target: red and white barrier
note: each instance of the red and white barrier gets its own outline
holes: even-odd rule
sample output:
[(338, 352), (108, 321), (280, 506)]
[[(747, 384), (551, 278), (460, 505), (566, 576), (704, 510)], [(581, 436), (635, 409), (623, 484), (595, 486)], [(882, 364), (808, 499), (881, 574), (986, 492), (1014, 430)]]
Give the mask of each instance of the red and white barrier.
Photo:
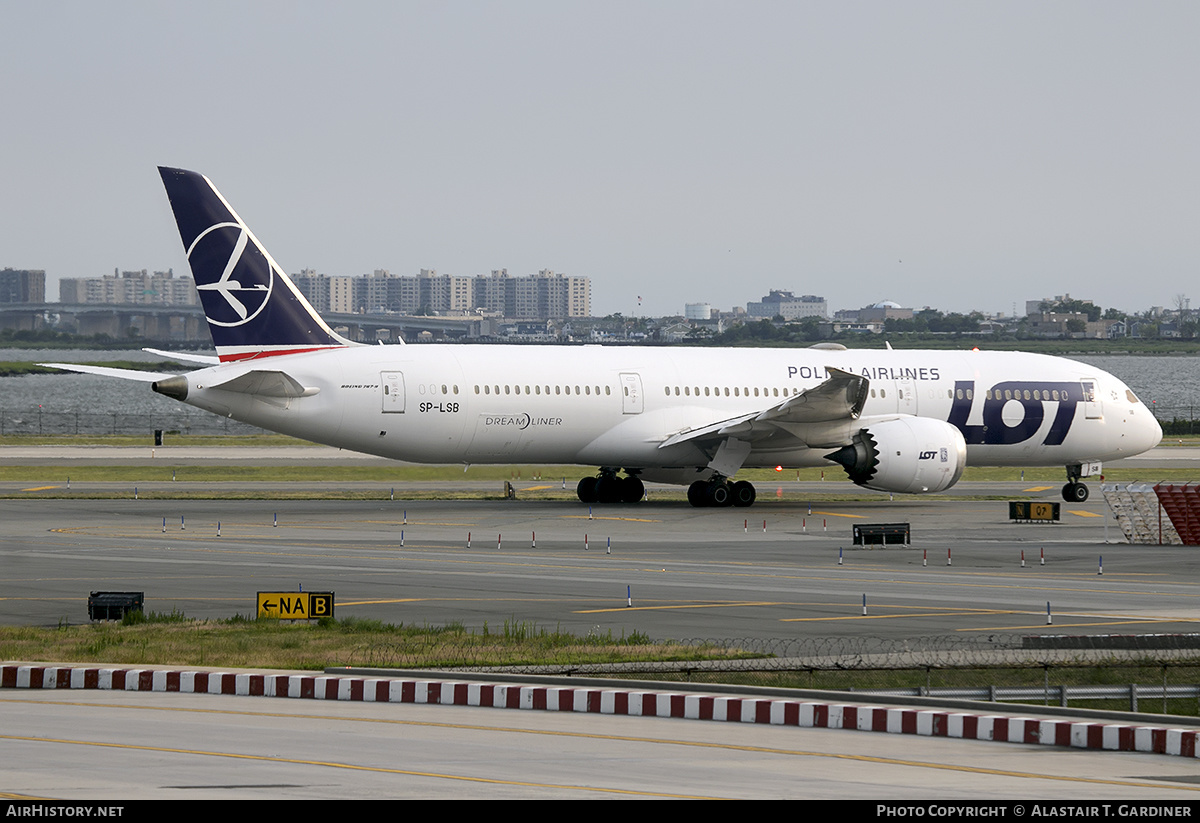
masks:
[(307, 699), (450, 705), (675, 718), (852, 730), (1121, 751), (1132, 751), (1197, 757), (1199, 730), (988, 714), (811, 701), (619, 689), (303, 674), (275, 674), (21, 665), (0, 665), (0, 688), (47, 689), (86, 689), (220, 694)]

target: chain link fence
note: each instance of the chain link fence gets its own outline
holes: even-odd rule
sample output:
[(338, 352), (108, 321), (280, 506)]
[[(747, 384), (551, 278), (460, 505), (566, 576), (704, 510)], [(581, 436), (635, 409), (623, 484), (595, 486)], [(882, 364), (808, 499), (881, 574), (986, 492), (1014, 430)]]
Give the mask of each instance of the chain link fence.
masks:
[(54, 412), (37, 408), (13, 409), (0, 409), (0, 436), (9, 435), (51, 436), (56, 435), (144, 435), (149, 439), (157, 429), (169, 434), (190, 435), (240, 435), (265, 433), (261, 428), (202, 411), (181, 407), (178, 411), (143, 413)]
[(360, 647), (345, 665), (370, 668), (432, 668), (483, 673), (624, 677), (680, 682), (738, 684), (769, 687), (857, 691), (873, 695), (930, 695), (963, 699), (1017, 701), (1045, 705), (1069, 705), (1199, 716), (1200, 707), (1200, 636), (1054, 637), (994, 634), (977, 637), (926, 637), (897, 640), (858, 638), (631, 640), (599, 637), (571, 648), (549, 642), (540, 650), (536, 642), (525, 648), (524, 659), (497, 666), (498, 645), (491, 637), (475, 635), (444, 641), (431, 637)]

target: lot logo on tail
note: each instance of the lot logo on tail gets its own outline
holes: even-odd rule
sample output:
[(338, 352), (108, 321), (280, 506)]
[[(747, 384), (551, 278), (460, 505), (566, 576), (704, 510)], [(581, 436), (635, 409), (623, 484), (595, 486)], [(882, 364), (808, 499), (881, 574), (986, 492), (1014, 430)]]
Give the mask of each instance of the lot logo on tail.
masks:
[(268, 303), (274, 284), (274, 273), (268, 258), (251, 239), (245, 227), (237, 223), (223, 222), (212, 226), (200, 233), (187, 251), (187, 256), (194, 272), (223, 272), (216, 282), (196, 283), (208, 321), (216, 326), (235, 327), (253, 320)]

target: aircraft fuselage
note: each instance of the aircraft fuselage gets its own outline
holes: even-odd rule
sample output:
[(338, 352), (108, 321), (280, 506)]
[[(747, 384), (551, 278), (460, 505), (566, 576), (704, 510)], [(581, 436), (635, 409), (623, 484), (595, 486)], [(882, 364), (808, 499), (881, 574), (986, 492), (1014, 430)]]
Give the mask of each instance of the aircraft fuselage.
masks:
[[(1162, 435), (1149, 410), (1116, 377), (1082, 363), (1043, 355), (1004, 352), (886, 351), (795, 349), (738, 349), (595, 346), (414, 345), (347, 348), (255, 359), (191, 373), (186, 403), (305, 439), (400, 460), (441, 463), (575, 463), (607, 466), (684, 468), (707, 464), (709, 458), (690, 442), (660, 449), (666, 438), (692, 428), (766, 408), (826, 381), (830, 367), (868, 378), (870, 390), (861, 419), (908, 415), (950, 422), (964, 435), (969, 465), (1034, 466), (1111, 460), (1153, 447)], [(757, 442), (742, 466), (825, 466), (828, 447), (812, 444), (811, 425), (806, 444), (784, 432)], [(273, 398), (204, 387), (250, 369), (280, 369), (316, 393), (305, 397)], [(858, 420), (829, 422), (831, 444), (859, 427)]]

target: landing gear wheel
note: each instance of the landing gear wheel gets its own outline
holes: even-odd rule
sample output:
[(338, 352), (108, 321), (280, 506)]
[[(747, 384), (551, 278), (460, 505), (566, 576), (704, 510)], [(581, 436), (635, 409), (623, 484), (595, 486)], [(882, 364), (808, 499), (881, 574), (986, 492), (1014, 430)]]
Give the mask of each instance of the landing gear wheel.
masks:
[(753, 485), (747, 481), (738, 481), (733, 483), (731, 488), (733, 505), (737, 507), (747, 507), (753, 504), (756, 498), (756, 491)]
[(645, 494), (645, 490), (643, 482), (636, 476), (631, 475), (626, 477), (621, 481), (622, 485), (622, 501), (626, 503), (632, 504), (640, 502)]
[(577, 495), (580, 501), (584, 503), (594, 503), (598, 501), (597, 490), (598, 477), (584, 477), (579, 482), (577, 486)]
[(730, 487), (728, 483), (722, 481), (708, 484), (706, 495), (709, 506), (724, 507), (732, 505), (732, 495)]
[(606, 504), (622, 502), (624, 487), (622, 479), (612, 475), (602, 475), (597, 479), (596, 492), (599, 502)]
[(1067, 483), (1062, 490), (1062, 496), (1066, 502), (1081, 503), (1086, 501), (1089, 497), (1089, 491), (1087, 485), (1073, 481)]
[(689, 503), (694, 507), (704, 507), (708, 505), (707, 498), (707, 489), (708, 485), (705, 481), (699, 480), (694, 482), (689, 486), (687, 494)]

